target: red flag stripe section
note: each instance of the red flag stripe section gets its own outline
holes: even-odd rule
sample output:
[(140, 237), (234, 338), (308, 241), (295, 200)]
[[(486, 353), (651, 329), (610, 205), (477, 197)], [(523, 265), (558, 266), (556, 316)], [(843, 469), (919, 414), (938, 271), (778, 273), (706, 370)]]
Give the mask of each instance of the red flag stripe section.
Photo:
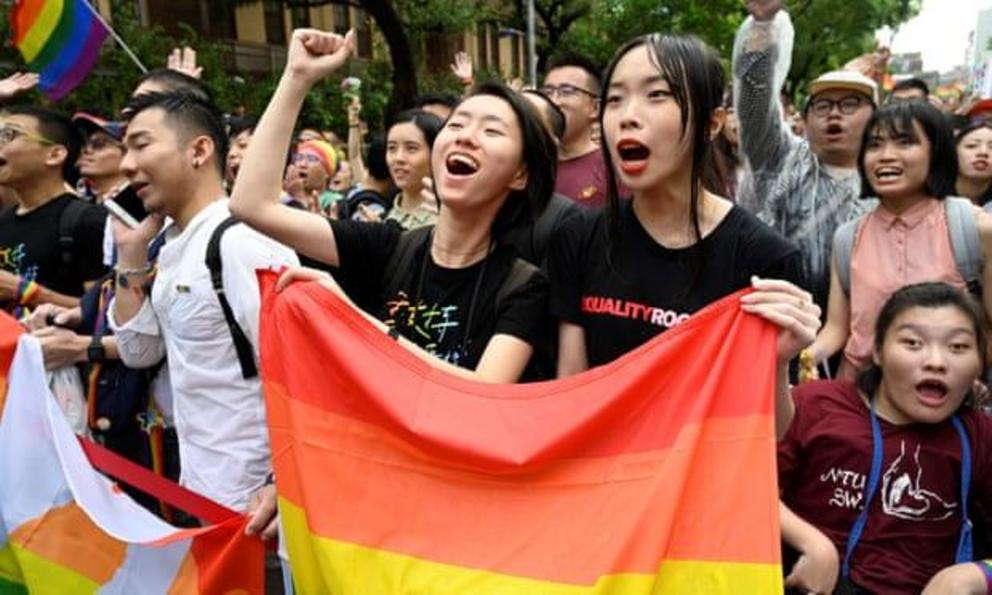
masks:
[[(655, 574), (662, 559), (777, 563), (779, 542), (773, 531), (775, 510), (774, 469), (769, 416), (711, 420), (685, 429), (673, 449), (609, 457), (563, 461), (530, 471), (498, 475), (448, 468), (378, 428), (286, 399), (279, 387), (268, 384), (269, 418), (280, 495), (314, 513), (307, 522), (314, 535), (454, 565), (563, 583), (592, 584), (602, 575), (631, 572)], [(754, 480), (750, 486), (733, 483), (744, 476)], [(690, 473), (690, 469), (712, 469), (710, 473)], [(493, 560), (492, 551), (510, 552)], [(305, 444), (296, 444), (296, 437), (304, 437)], [(702, 444), (694, 444), (701, 431)], [(341, 481), (342, 476), (361, 480)], [(727, 475), (721, 469), (738, 470)]]
[[(279, 299), (264, 300), (263, 351), (271, 354), (290, 348), (294, 357), (262, 358), (265, 379), (285, 386), (291, 397), (328, 411), (389, 430), (425, 451), (465, 465), (501, 470), (563, 458), (605, 456), (671, 447), (682, 426), (710, 418), (772, 414), (774, 352), (767, 348), (775, 327), (751, 315), (723, 316), (729, 311), (739, 309), (737, 293), (614, 363), (563, 381), (520, 385), (491, 385), (467, 381), (438, 371), (395, 344), (334, 295), (315, 284), (298, 284), (281, 293)], [(727, 365), (729, 358), (749, 358), (749, 367), (729, 378), (708, 373), (712, 368)], [(694, 354), (680, 362), (680, 367), (659, 368), (656, 364), (660, 352)], [(763, 391), (769, 397), (759, 403), (733, 397), (743, 390)], [(702, 324), (723, 326), (706, 333), (690, 332)], [(326, 386), (339, 393), (333, 400), (321, 395)], [(262, 275), (263, 284), (272, 284), (274, 276)]]

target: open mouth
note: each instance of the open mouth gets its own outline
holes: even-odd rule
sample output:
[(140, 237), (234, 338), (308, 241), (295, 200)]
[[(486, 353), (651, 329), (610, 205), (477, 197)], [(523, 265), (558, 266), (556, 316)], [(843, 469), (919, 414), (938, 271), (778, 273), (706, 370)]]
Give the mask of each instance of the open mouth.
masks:
[(622, 161), (629, 162), (644, 161), (650, 156), (650, 149), (646, 146), (636, 141), (630, 140), (623, 140), (618, 143), (617, 148), (618, 154)]
[(832, 123), (827, 126), (826, 131), (827, 135), (838, 135), (843, 133), (843, 128), (840, 124)]
[(947, 385), (941, 381), (933, 379), (928, 379), (921, 382), (916, 385), (916, 390), (920, 398), (925, 404), (934, 405), (939, 405), (943, 403), (946, 398), (948, 391)]
[(888, 167), (880, 168), (875, 171), (875, 176), (878, 181), (890, 181), (899, 178), (903, 173), (900, 168)]
[(131, 181), (131, 187), (138, 196), (141, 197), (143, 196), (143, 191), (148, 187), (148, 183), (142, 182), (137, 182)]
[(470, 176), (474, 174), (478, 171), (480, 166), (477, 160), (467, 155), (460, 153), (454, 153), (449, 155), (445, 162), (445, 166), (448, 173), (453, 176)]

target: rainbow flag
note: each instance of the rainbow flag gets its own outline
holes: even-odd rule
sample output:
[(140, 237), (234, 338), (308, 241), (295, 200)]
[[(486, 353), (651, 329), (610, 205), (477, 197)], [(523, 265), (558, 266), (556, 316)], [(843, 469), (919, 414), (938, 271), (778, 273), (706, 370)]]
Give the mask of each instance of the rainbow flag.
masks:
[(13, 26), (13, 43), (21, 53), (29, 69), (40, 74), (39, 88), (53, 101), (63, 97), (81, 83), (97, 62), (101, 46), (108, 34), (107, 28), (96, 16), (86, 0), (15, 0), (11, 13), (11, 22)]
[(782, 592), (773, 417), (775, 327), (739, 309), (739, 295), (730, 296), (613, 364), (564, 380), (526, 385), (496, 385), (471, 382), (438, 371), (381, 333), (334, 295), (314, 283), (296, 284), (275, 295), (273, 273), (263, 273), (262, 366), (281, 518), (297, 589), (301, 593), (487, 593), (563, 595), (598, 594), (778, 594)]
[(243, 536), (244, 518), (238, 515), (226, 522), (197, 529), (176, 529), (144, 510), (91, 466), (47, 387), (40, 347), (35, 339), (21, 333), (12, 317), (0, 315), (0, 361), (13, 361), (1, 370), (7, 389), (0, 422), (0, 594), (76, 595), (102, 593), (147, 595), (168, 593), (178, 595), (235, 593), (263, 595), (264, 589), (264, 546), (259, 540)]

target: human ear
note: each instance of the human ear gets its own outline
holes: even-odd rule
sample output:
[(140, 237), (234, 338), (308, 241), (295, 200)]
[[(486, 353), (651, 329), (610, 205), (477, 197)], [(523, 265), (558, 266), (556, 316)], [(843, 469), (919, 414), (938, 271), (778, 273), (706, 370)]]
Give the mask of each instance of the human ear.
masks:
[(49, 150), (45, 160), (45, 165), (56, 167), (60, 167), (67, 158), (68, 160), (68, 149), (62, 145), (52, 145)]
[(715, 140), (722, 130), (726, 123), (728, 114), (726, 108), (722, 107), (718, 107), (712, 112), (709, 124), (709, 139), (711, 142)]
[(195, 169), (205, 164), (215, 153), (215, 145), (210, 137), (201, 135), (197, 137), (192, 141), (191, 148), (192, 165)]
[(510, 190), (525, 190), (528, 180), (528, 173), (525, 166), (521, 166), (515, 174), (509, 185)]

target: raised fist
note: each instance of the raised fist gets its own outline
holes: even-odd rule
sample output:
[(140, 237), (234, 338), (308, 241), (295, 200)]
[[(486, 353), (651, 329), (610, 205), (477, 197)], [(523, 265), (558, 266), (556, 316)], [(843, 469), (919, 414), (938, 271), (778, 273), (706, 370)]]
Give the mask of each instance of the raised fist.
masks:
[(312, 84), (338, 70), (346, 61), (354, 49), (354, 31), (350, 29), (345, 36), (313, 29), (297, 29), (293, 33), (288, 50), (286, 72), (299, 77)]
[(778, 11), (782, 9), (783, 5), (783, 0), (748, 0), (747, 5), (748, 11), (756, 21), (768, 21), (774, 18)]

